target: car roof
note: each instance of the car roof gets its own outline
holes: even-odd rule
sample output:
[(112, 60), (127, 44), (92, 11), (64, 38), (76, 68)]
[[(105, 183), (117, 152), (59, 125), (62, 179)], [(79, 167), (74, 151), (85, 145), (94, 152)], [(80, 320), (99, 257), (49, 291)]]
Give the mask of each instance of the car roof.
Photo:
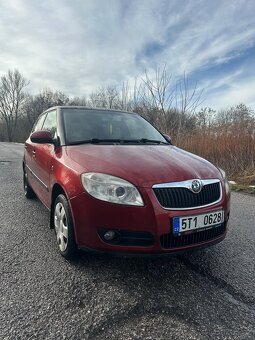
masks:
[(65, 109), (81, 109), (97, 111), (101, 111), (116, 112), (120, 112), (132, 114), (136, 114), (138, 113), (128, 111), (113, 109), (103, 108), (99, 108), (83, 106), (74, 106), (71, 105), (67, 106), (57, 106), (51, 107), (44, 111), (43, 113), (45, 113), (54, 109), (60, 109), (58, 110)]

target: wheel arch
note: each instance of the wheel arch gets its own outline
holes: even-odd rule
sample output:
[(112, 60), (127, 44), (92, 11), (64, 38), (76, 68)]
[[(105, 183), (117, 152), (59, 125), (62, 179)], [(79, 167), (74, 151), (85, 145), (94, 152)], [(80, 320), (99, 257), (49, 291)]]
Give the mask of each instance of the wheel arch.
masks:
[(53, 229), (54, 229), (54, 204), (57, 197), (61, 194), (62, 194), (69, 200), (68, 196), (65, 191), (63, 187), (58, 183), (55, 183), (52, 188), (51, 193), (51, 199), (50, 216), (50, 228)]

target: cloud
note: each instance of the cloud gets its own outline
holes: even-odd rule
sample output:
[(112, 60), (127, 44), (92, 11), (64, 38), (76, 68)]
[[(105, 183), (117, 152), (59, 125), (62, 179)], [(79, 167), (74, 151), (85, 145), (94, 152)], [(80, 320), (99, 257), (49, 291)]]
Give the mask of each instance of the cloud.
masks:
[[(218, 82), (219, 86), (216, 86), (212, 89), (208, 86), (207, 95), (206, 106), (210, 107), (214, 109), (220, 109), (236, 105), (241, 103), (245, 103), (246, 105), (254, 110), (255, 106), (255, 97), (254, 93), (255, 85), (255, 80), (253, 76), (243, 78), (239, 79), (240, 78), (233, 77), (231, 82), (225, 81), (223, 79), (219, 79)], [(219, 84), (224, 84), (224, 86)]]
[[(193, 80), (206, 86), (206, 93), (211, 94), (218, 90), (222, 89), (225, 99), (229, 100), (239, 93), (239, 97), (254, 103), (254, 95), (244, 80), (249, 79), (250, 85), (254, 85), (249, 68), (237, 65), (233, 73), (222, 70), (219, 75), (216, 69), (214, 75), (209, 71), (218, 65), (227, 66), (236, 60), (255, 44), (255, 19), (254, 15), (255, 5), (254, 1), (203, 1), (197, 0), (191, 1), (113, 0), (76, 0), (71, 2), (67, 0), (45, 0), (40, 2), (31, 0), (12, 0), (1, 3), (0, 30), (0, 75), (16, 67), (31, 81), (30, 90), (34, 92), (45, 87), (52, 87), (73, 95), (84, 95), (105, 84), (119, 84), (123, 81), (133, 79), (141, 74), (145, 68), (150, 71), (157, 65), (167, 65), (169, 71), (176, 80), (185, 72)], [(210, 98), (207, 103), (214, 103)], [(215, 83), (223, 84), (216, 87)]]

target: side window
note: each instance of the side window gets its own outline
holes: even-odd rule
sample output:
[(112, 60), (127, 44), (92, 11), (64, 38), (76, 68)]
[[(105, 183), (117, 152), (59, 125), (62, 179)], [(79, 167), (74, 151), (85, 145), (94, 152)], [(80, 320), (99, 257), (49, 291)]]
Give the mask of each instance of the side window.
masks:
[(56, 115), (56, 111), (54, 110), (55, 111), (50, 111), (47, 115), (43, 125), (42, 130), (47, 130), (51, 132), (54, 137), (56, 134), (57, 126)]
[(45, 114), (43, 114), (43, 115), (39, 117), (32, 130), (32, 132), (34, 132), (40, 130), (41, 130), (45, 117)]

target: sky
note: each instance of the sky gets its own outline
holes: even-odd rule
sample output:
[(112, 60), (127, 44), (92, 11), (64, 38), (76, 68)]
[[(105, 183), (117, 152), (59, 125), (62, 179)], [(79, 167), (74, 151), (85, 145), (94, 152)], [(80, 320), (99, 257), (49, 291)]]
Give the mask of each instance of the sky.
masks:
[(113, 85), (121, 86), (122, 82), (127, 81), (131, 83), (146, 70), (152, 75), (156, 67), (166, 67), (174, 82), (182, 78), (185, 72), (191, 87), (197, 85), (198, 89), (203, 91), (203, 106), (219, 109), (243, 103), (255, 110), (255, 0), (249, 0), (96, 0), (0, 0), (0, 77), (10, 69), (18, 69), (30, 82), (28, 91), (35, 94), (46, 87), (62, 91), (71, 96), (85, 96), (102, 86)]

